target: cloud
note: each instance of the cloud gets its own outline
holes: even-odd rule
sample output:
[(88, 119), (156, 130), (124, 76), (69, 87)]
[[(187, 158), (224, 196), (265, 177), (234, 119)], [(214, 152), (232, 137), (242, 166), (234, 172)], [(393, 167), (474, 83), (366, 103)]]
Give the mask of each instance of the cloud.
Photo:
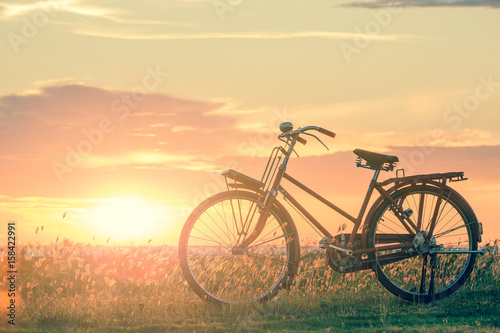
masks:
[[(273, 32), (266, 31), (256, 32), (222, 33), (218, 32), (196, 33), (166, 33), (150, 32), (144, 33), (130, 32), (124, 33), (122, 29), (118, 32), (95, 30), (90, 30), (86, 28), (84, 29), (77, 29), (73, 32), (76, 34), (96, 37), (135, 40), (180, 40), (203, 39), (283, 39), (306, 38), (319, 38), (343, 40), (352, 40), (358, 34), (350, 32), (320, 31)], [(388, 34), (386, 35), (375, 35), (370, 37), (374, 40), (385, 41), (408, 40), (422, 37), (414, 35), (400, 34)]]
[(139, 28), (143, 26), (153, 26), (157, 28), (162, 26), (175, 27), (193, 27), (197, 24), (186, 22), (169, 21), (162, 19), (138, 18), (138, 12), (132, 8), (126, 10), (122, 3), (117, 2), (113, 8), (110, 3), (106, 6), (88, 1), (76, 0), (51, 0), (47, 1), (37, 1), (29, 3), (19, 2), (15, 2), (7, 4), (0, 4), (0, 21), (18, 21), (20, 17), (24, 17), (29, 18), (37, 15), (42, 16), (46, 16), (53, 22), (72, 28), (81, 25), (88, 27), (90, 22), (99, 30), (108, 29), (109, 24), (113, 24), (122, 29), (125, 27)]
[(360, 1), (352, 2), (341, 5), (343, 7), (375, 8), (392, 7), (479, 7), (500, 8), (500, 2), (496, 0), (423, 0), (412, 0), (408, 1), (400, 0), (376, 0), (374, 1)]
[[(295, 108), (291, 111), (274, 109), (262, 106), (249, 109), (230, 99), (220, 99), (213, 101), (202, 101), (179, 98), (160, 93), (152, 93), (146, 96), (143, 101), (134, 102), (131, 91), (118, 91), (71, 83), (61, 83), (47, 86), (25, 93), (0, 96), (0, 160), (13, 162), (64, 160), (69, 148), (76, 149), (81, 142), (90, 140), (99, 141), (92, 149), (92, 156), (107, 156), (113, 158), (107, 163), (90, 163), (87, 167), (113, 165), (113, 161), (120, 160), (119, 165), (152, 167), (152, 160), (132, 158), (123, 163), (130, 154), (164, 154), (161, 156), (185, 156), (186, 164), (168, 158), (157, 160), (161, 168), (184, 167), (190, 169), (201, 166), (202, 162), (190, 162), (196, 156), (213, 168), (215, 157), (231, 154), (239, 154), (245, 156), (266, 156), (276, 143), (279, 123), (292, 120), (296, 126), (319, 125), (338, 133), (338, 138), (324, 142), (335, 151), (348, 150), (353, 146), (380, 151), (384, 151), (396, 142), (401, 146), (417, 146), (422, 145), (456, 147), (500, 144), (498, 138), (490, 130), (472, 126), (453, 130), (439, 116), (435, 119), (403, 111), (407, 108), (405, 98), (358, 101), (333, 105), (308, 105)], [(307, 147), (300, 148), (302, 156), (327, 154), (325, 148), (311, 139)], [(386, 116), (406, 124), (401, 130), (396, 128), (379, 120), (382, 110)], [(103, 119), (109, 120), (110, 131), (101, 135), (96, 133)], [(438, 127), (442, 129), (438, 137), (434, 132)], [(359, 124), (359, 118), (367, 120)]]
[(178, 132), (187, 131), (191, 131), (195, 130), (195, 128), (191, 126), (174, 126), (172, 129), (172, 131), (173, 133)]
[(81, 166), (87, 168), (106, 168), (109, 170), (115, 170), (121, 168), (144, 169), (167, 170), (178, 169), (191, 170), (214, 171), (220, 170), (220, 166), (212, 164), (210, 160), (206, 158), (202, 158), (198, 155), (180, 154), (177, 155), (159, 152), (143, 152), (137, 151), (119, 155), (109, 155), (105, 156), (99, 155), (90, 155)]
[[(0, 156), (7, 156), (11, 159), (17, 156), (31, 156), (42, 155), (54, 157), (65, 153), (65, 146), (74, 146), (85, 138), (84, 132), (90, 133), (99, 127), (102, 119), (108, 119), (112, 122), (113, 132), (108, 134), (96, 151), (100, 151), (105, 154), (111, 151), (120, 153), (129, 150), (155, 148), (155, 141), (142, 141), (146, 139), (170, 142), (172, 131), (166, 124), (174, 123), (178, 126), (210, 127), (214, 129), (220, 126), (228, 126), (232, 120), (225, 120), (220, 116), (215, 115), (205, 116), (204, 114), (217, 108), (217, 103), (195, 101), (177, 98), (162, 94), (150, 94), (140, 103), (133, 102), (131, 92), (107, 90), (78, 84), (65, 84), (44, 87), (38, 91), (0, 96)], [(158, 137), (135, 137), (134, 134), (154, 135)], [(185, 144), (179, 143), (176, 147), (187, 148)], [(165, 124), (165, 127), (156, 127), (155, 124)], [(14, 147), (10, 142), (17, 142)], [(136, 128), (145, 129), (138, 132)]]
[[(166, 187), (176, 188), (176, 193), (187, 192), (187, 198), (193, 185), (180, 189), (186, 180), (203, 184), (203, 175), (212, 170), (220, 170), (225, 167), (219, 163), (218, 158), (229, 152), (237, 152), (243, 134), (237, 127), (236, 109), (232, 114), (217, 114), (216, 109), (225, 107), (224, 103), (174, 97), (163, 93), (149, 93), (142, 101), (134, 101), (131, 91), (106, 89), (79, 84), (65, 83), (38, 88), (38, 90), (17, 94), (0, 95), (0, 180), (3, 189), (1, 193), (13, 196), (79, 196), (132, 191), (149, 193), (158, 191), (164, 193)], [(59, 175), (53, 167), (54, 163), (70, 166), (70, 170)], [(103, 119), (109, 120), (112, 129), (104, 134), (99, 126)]]
[[(115, 91), (79, 84), (62, 84), (43, 87), (38, 90), (25, 93), (0, 96), (0, 158), (6, 167), (17, 168), (18, 172), (32, 170), (35, 166), (29, 167), (29, 161), (49, 168), (53, 161), (67, 165), (69, 156), (77, 152), (79, 157), (75, 157), (79, 168), (99, 168), (116, 169), (121, 167), (128, 168), (207, 170), (217, 168), (213, 161), (215, 157), (236, 146), (242, 141), (242, 132), (237, 126), (236, 109), (231, 113), (219, 114), (216, 110), (228, 107), (221, 102), (200, 101), (173, 97), (166, 94), (152, 93), (135, 100), (133, 91)], [(108, 125), (102, 127), (103, 122)]]
[(165, 26), (190, 27), (194, 27), (197, 25), (193, 23), (181, 22), (166, 21), (156, 20), (139, 20), (127, 18), (109, 18), (111, 21), (122, 24), (135, 25), (144, 25)]
[(51, 16), (55, 16), (59, 12), (71, 13), (85, 16), (104, 17), (114, 14), (117, 10), (104, 7), (92, 5), (85, 5), (76, 0), (56, 0), (52, 1), (40, 1), (28, 3), (17, 3), (3, 4), (1, 13), (3, 17), (9, 19), (37, 12), (45, 12)]

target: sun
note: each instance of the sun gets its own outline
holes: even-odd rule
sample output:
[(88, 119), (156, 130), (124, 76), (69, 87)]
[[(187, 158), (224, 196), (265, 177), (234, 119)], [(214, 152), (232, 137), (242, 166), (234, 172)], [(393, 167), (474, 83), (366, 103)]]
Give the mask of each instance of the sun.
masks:
[(133, 198), (110, 198), (108, 199), (101, 199), (96, 207), (92, 209), (91, 216), (92, 222), (95, 226), (100, 238), (110, 238), (116, 241), (137, 241), (158, 236), (158, 232), (164, 228), (168, 218), (164, 213), (162, 208), (150, 201)]

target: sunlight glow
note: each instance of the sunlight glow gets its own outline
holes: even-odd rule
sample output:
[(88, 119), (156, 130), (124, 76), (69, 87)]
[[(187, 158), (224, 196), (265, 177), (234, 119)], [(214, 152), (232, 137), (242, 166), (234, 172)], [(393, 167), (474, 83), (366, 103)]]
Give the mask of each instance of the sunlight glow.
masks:
[(158, 234), (159, 231), (164, 230), (165, 223), (169, 219), (161, 213), (162, 207), (155, 207), (152, 203), (134, 198), (114, 198), (107, 199), (101, 204), (94, 208), (91, 214), (92, 222), (96, 224), (96, 230), (101, 233), (101, 236), (118, 241), (123, 241), (144, 239)]

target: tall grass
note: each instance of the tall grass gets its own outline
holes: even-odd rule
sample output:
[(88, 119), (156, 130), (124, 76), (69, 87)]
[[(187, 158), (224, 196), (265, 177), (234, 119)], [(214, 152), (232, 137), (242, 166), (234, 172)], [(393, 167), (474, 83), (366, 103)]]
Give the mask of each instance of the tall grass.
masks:
[[(176, 248), (149, 245), (114, 247), (85, 245), (66, 240), (62, 243), (49, 246), (19, 246), (17, 257), (17, 326), (29, 330), (65, 331), (76, 328), (91, 331), (122, 330), (128, 328), (147, 328), (153, 330), (231, 330), (248, 331), (298, 329), (310, 327), (315, 330), (342, 325), (346, 328), (390, 328), (401, 321), (402, 309), (415, 317), (418, 324), (418, 316), (432, 315), (434, 319), (436, 313), (448, 313), (446, 317), (438, 320), (441, 328), (446, 326), (449, 315), (449, 306), (461, 313), (464, 301), (472, 301), (473, 305), (468, 310), (489, 309), (493, 312), (482, 319), (480, 312), (475, 314), (483, 328), (491, 329), (500, 324), (500, 319), (494, 320), (500, 294), (500, 255), (498, 251), (498, 241), (485, 245), (486, 255), (478, 257), (473, 273), (466, 284), (449, 299), (438, 302), (436, 306), (414, 305), (400, 300), (390, 294), (379, 284), (372, 271), (343, 274), (336, 273), (327, 266), (324, 253), (317, 251), (304, 251), (294, 286), (291, 291), (281, 291), (277, 298), (264, 305), (253, 305), (242, 307), (224, 307), (217, 310), (206, 304), (191, 291), (179, 269)], [(0, 263), (0, 271), (7, 272), (7, 261), (5, 253)], [(5, 275), (0, 286), (4, 293), (8, 283)], [(407, 325), (416, 324), (411, 321)]]

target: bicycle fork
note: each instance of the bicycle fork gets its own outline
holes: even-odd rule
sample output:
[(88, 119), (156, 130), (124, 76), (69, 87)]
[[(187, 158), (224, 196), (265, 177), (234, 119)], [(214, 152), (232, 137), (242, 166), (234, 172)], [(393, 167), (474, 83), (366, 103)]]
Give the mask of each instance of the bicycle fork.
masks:
[(252, 242), (254, 242), (263, 230), (270, 215), (271, 210), (278, 192), (276, 190), (272, 190), (268, 192), (268, 194), (264, 202), (261, 207), (258, 208), (259, 212), (259, 217), (255, 227), (253, 231), (240, 243), (239, 247), (243, 249), (248, 247)]
[(277, 196), (281, 181), (285, 173), (287, 164), (290, 156), (294, 150), (293, 150), (296, 143), (296, 138), (290, 141), (287, 151), (284, 154), (284, 159), (282, 163), (279, 167), (271, 186), (267, 193), (262, 206), (259, 211), (260, 215), (255, 228), (254, 229), (247, 238), (245, 238), (239, 246), (242, 249), (246, 248), (253, 242), (254, 242), (263, 230), (265, 226)]

